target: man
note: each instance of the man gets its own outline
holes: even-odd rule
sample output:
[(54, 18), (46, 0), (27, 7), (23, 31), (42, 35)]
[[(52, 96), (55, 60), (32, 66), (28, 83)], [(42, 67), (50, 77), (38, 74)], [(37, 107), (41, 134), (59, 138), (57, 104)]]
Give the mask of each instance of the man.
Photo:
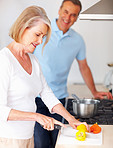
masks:
[[(84, 42), (81, 36), (76, 32), (72, 29), (70, 27), (76, 22), (80, 12), (82, 8), (81, 4), (79, 0), (63, 0), (62, 4), (58, 12), (59, 16), (59, 18), (52, 21), (51, 25), (52, 27), (52, 32), (50, 40), (46, 46), (42, 55), (42, 50), (43, 44), (36, 49), (34, 53), (37, 57), (41, 65), (42, 70), (48, 84), (56, 96), (63, 104), (64, 106), (65, 102), (65, 98), (68, 96), (67, 87), (67, 80), (70, 69), (71, 66), (75, 58), (77, 60), (81, 74), (86, 84), (95, 98), (101, 98), (101, 99), (105, 96), (109, 97), (107, 98), (112, 98), (111, 94), (106, 92), (98, 92), (95, 87), (92, 75), (86, 59), (86, 51)], [(38, 123), (36, 123), (35, 128), (34, 136), (35, 142), (35, 148), (54, 148), (55, 146), (56, 141), (58, 132), (58, 130), (51, 131), (47, 131), (42, 128)], [(50, 114), (47, 108), (41, 100), (40, 98), (36, 98), (37, 110), (37, 112), (53, 117), (61, 122), (62, 118), (56, 114)]]

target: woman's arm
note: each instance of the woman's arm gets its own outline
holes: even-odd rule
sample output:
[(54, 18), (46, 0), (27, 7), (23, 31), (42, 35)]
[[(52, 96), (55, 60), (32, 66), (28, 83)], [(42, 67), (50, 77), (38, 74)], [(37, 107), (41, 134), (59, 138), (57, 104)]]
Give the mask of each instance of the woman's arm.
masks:
[(62, 104), (57, 104), (57, 105), (53, 107), (52, 111), (56, 113), (61, 115), (62, 116), (69, 122), (70, 126), (71, 126), (76, 129), (76, 127), (82, 123), (86, 125), (88, 131), (89, 131), (89, 127), (87, 123), (85, 122), (81, 122), (75, 119), (74, 116), (73, 116), (66, 110)]
[(12, 109), (11, 110), (10, 112), (7, 120), (12, 121), (35, 121), (39, 123), (44, 127), (42, 128), (49, 130), (53, 130), (54, 128), (54, 124), (57, 124), (61, 126), (65, 127), (65, 125), (58, 121), (50, 117), (43, 115), (39, 113), (28, 112), (20, 111)]

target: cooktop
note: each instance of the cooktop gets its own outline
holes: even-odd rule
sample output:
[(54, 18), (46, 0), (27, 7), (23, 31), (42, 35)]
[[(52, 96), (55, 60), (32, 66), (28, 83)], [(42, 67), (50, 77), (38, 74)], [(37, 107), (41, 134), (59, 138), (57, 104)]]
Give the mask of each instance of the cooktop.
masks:
[[(104, 99), (102, 100), (98, 99), (100, 102), (98, 108), (97, 114), (93, 117), (89, 118), (81, 118), (74, 114), (73, 111), (72, 100), (74, 99), (70, 98), (67, 100), (67, 106), (66, 108), (70, 113), (71, 114), (77, 119), (82, 122), (87, 122), (89, 124), (93, 124), (97, 122), (98, 124), (105, 125), (113, 125), (113, 100)], [(65, 119), (64, 122), (66, 124), (68, 123)]]

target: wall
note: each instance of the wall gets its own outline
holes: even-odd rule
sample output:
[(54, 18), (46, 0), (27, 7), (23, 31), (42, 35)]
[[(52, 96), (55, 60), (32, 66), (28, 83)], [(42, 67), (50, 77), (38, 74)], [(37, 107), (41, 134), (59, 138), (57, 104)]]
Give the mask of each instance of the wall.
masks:
[[(81, 20), (77, 19), (79, 20), (71, 27), (74, 29), (82, 35), (85, 41), (87, 49), (87, 60), (92, 72), (94, 79), (96, 83), (103, 83), (104, 78), (106, 74), (109, 70), (111, 70), (112, 69), (107, 66), (107, 63), (112, 62), (113, 62), (113, 21), (91, 21)], [(38, 5), (44, 8), (46, 11), (50, 19), (52, 20), (53, 18), (58, 16), (58, 10), (62, 0), (12, 0), (0, 0), (0, 49), (7, 45), (11, 40), (8, 35), (9, 29), (17, 17), (22, 11), (22, 10), (28, 6), (33, 5)], [(74, 61), (73, 65), (72, 65), (68, 80), (68, 83), (83, 83), (83, 80), (80, 74), (77, 63), (78, 62)], [(100, 0), (81, 0), (83, 6), (83, 10), (87, 10), (86, 9), (94, 4)]]

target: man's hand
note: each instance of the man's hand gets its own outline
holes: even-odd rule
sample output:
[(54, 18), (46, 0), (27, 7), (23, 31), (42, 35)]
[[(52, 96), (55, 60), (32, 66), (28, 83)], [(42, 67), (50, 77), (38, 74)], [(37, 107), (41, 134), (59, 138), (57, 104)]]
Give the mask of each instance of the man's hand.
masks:
[(109, 92), (99, 92), (97, 91), (93, 94), (95, 98), (103, 99), (107, 98), (105, 99), (113, 99), (112, 94)]

